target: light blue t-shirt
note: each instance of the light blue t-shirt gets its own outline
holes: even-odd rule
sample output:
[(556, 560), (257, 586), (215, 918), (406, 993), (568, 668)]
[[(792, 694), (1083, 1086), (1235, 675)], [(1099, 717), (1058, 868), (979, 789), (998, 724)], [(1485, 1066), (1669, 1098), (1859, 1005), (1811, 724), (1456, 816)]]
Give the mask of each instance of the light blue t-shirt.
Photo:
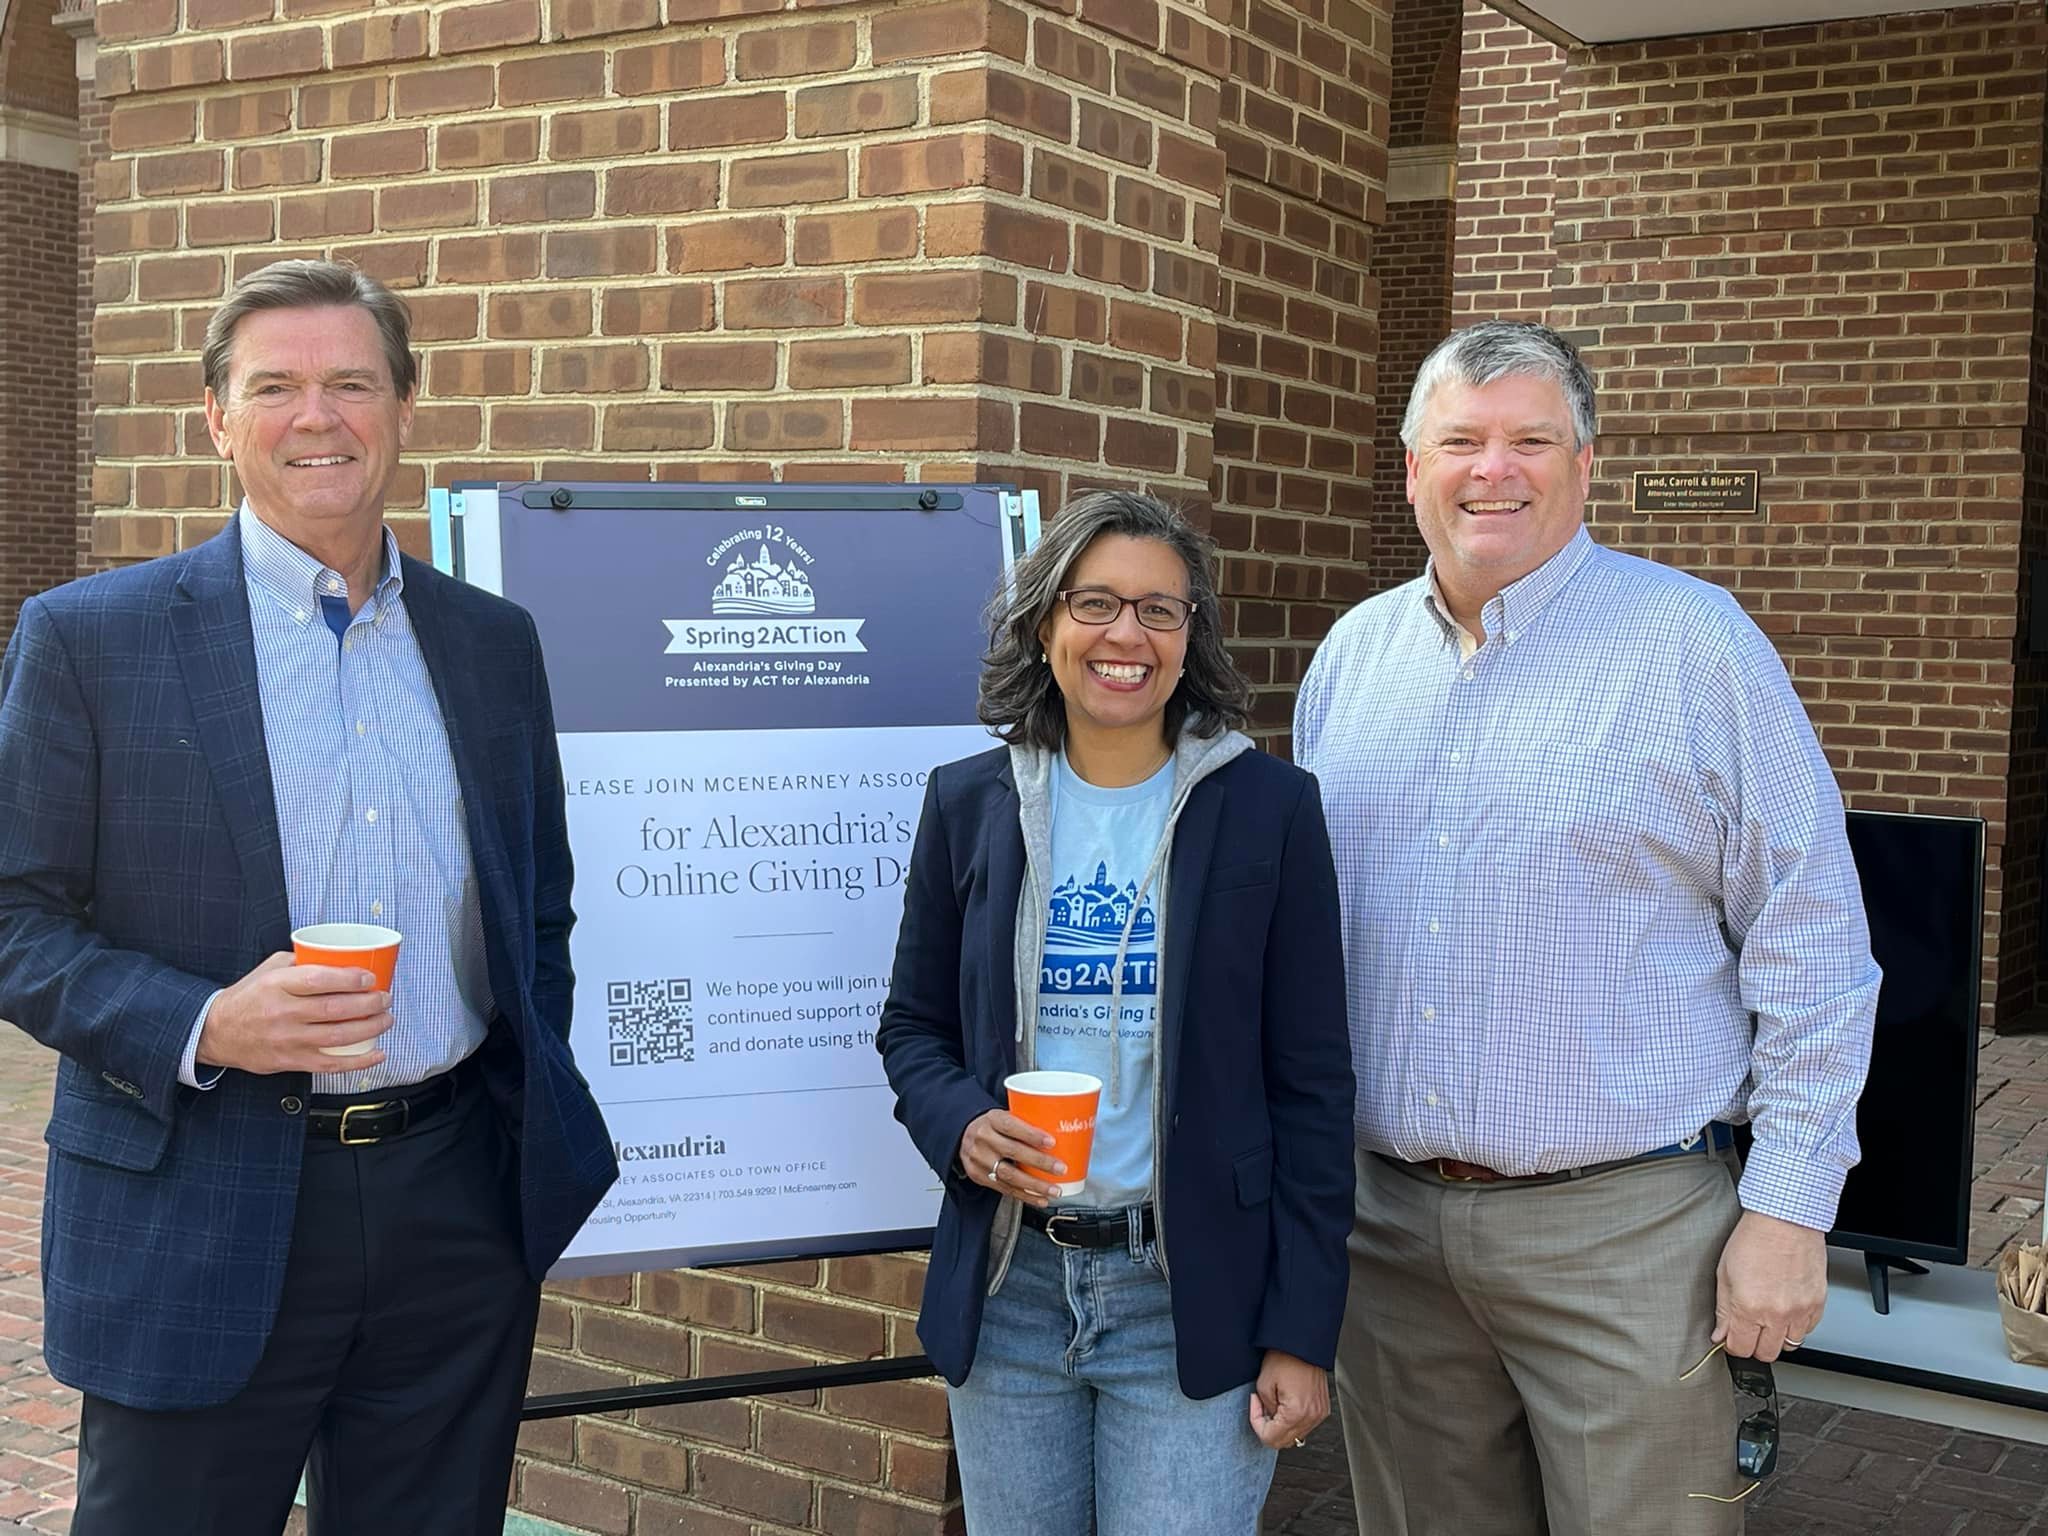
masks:
[[(1052, 897), (1040, 975), (1035, 1061), (1039, 1069), (1089, 1073), (1105, 1083), (1085, 1189), (1061, 1204), (1094, 1208), (1136, 1205), (1152, 1198), (1152, 1114), (1160, 943), (1155, 914), (1163, 869), (1140, 895), (1166, 824), (1173, 783), (1172, 762), (1138, 785), (1110, 789), (1088, 784), (1073, 772), (1062, 753), (1052, 780)], [(1130, 927), (1114, 1045), (1109, 1015), (1117, 951), (1127, 923)], [(1116, 1101), (1112, 1102), (1111, 1049), (1118, 1058)]]

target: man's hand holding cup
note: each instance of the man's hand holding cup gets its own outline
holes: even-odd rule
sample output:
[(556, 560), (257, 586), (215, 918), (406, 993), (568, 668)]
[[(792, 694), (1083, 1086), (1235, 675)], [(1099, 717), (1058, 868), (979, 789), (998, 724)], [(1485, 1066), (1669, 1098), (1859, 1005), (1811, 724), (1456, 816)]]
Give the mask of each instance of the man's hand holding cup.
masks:
[(393, 930), (358, 924), (323, 924), (295, 931), (293, 954), (274, 954), (216, 996), (201, 1033), (195, 1060), (206, 1066), (231, 1067), (260, 1075), (288, 1072), (330, 1073), (371, 1067), (385, 1059), (373, 1042), (393, 1025), (390, 988), (401, 937)]

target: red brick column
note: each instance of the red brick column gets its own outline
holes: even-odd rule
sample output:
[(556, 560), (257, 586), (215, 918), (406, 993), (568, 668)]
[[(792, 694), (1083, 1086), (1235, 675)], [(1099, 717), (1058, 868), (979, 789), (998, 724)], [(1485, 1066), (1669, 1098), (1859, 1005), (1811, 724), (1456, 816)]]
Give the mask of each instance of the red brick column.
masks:
[(1255, 729), (1268, 747), (1285, 751), (1295, 688), (1318, 642), (1338, 615), (1368, 591), (1364, 566), (1371, 548), (1381, 282), (1375, 271), (1377, 233), (1386, 222), (1387, 128), (1392, 31), (1390, 0), (1342, 0), (1300, 9), (1260, 0), (1238, 6), (1217, 142), (1224, 152), (1226, 181), (1215, 383), (1215, 534), (1221, 549), (1236, 659), (1255, 683)]
[(1459, 320), (1484, 316), (1539, 319), (1547, 312), (1556, 260), (1552, 237), (1554, 174), (1562, 151), (1556, 136), (1566, 58), (1564, 51), (1502, 16), (1483, 0), (1465, 0), (1457, 143), (1459, 154), (1454, 309)]
[(76, 86), (70, 40), (52, 26), (52, 0), (15, 0), (0, 27), (0, 225), (0, 480), (8, 489), (0, 512), (0, 645), (10, 635), (22, 601), (76, 574), (75, 510), (78, 391), (76, 318), (78, 204)]
[(1420, 571), (1428, 556), (1406, 496), (1405, 453), (1398, 434), (1401, 420), (1418, 365), (1452, 327), (1452, 263), (1458, 165), (1458, 101), (1464, 24), (1463, 0), (1400, 0), (1395, 9), (1387, 223), (1376, 244), (1374, 268), (1380, 282), (1379, 408), (1369, 583), (1376, 591), (1409, 579)]

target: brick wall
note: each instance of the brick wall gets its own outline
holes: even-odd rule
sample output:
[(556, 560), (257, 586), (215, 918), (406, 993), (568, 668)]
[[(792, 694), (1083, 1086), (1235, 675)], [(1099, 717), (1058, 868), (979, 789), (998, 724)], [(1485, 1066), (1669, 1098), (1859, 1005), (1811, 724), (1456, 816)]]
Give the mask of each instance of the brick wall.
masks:
[[(392, 509), (403, 540), (419, 547), (426, 487), (469, 478), (1016, 480), (1057, 502), (1090, 485), (1142, 485), (1208, 513), (1212, 494), (1256, 515), (1217, 513), (1242, 649), (1282, 689), (1348, 593), (1342, 575), (1369, 507), (1374, 285), (1363, 275), (1384, 172), (1388, 42), (1384, 5), (1317, 0), (1310, 14), (1243, 0), (666, 0), (494, 0), (407, 8), (354, 0), (101, 0), (92, 159), (92, 557), (129, 560), (184, 546), (218, 528), (235, 491), (202, 432), (196, 352), (206, 318), (236, 274), (288, 254), (340, 254), (412, 293), (426, 378), (414, 445)], [(608, 1533), (956, 1530), (960, 1520), (940, 1390), (920, 1382), (530, 1426), (522, 1440), (516, 1506), (573, 1528)], [(922, 1261), (890, 1256), (563, 1284), (545, 1298), (534, 1391), (911, 1352)], [(1226, 190), (1236, 205), (1243, 417), (1270, 420), (1277, 437), (1245, 451), (1237, 483), (1212, 452)], [(1232, 50), (1257, 46), (1267, 73), (1224, 108)], [(1261, 717), (1284, 730), (1289, 694), (1274, 689)], [(1265, 304), (1281, 334), (1261, 356)]]
[(0, 164), (0, 348), (0, 478), (8, 487), (6, 507), (0, 510), (0, 646), (9, 638), (24, 599), (76, 574), (74, 458), (79, 402), (75, 307), (78, 179), (74, 171), (49, 165), (76, 115), (77, 91), (69, 39), (51, 24), (55, 0), (16, 0), (0, 26), (0, 109), (25, 136), (13, 152), (19, 157)]
[(1255, 729), (1271, 747), (1284, 751), (1295, 686), (1329, 624), (1365, 592), (1363, 567), (1370, 548), (1380, 283), (1372, 268), (1375, 229), (1384, 223), (1391, 7), (1386, 0), (1333, 0), (1298, 9), (1262, 0), (1244, 0), (1238, 10), (1217, 138), (1227, 161), (1215, 389), (1214, 531), (1221, 549), (1236, 657), (1255, 685)]
[(1541, 318), (1548, 304), (1555, 258), (1551, 239), (1552, 178), (1561, 154), (1554, 130), (1566, 61), (1563, 51), (1500, 15), (1481, 0), (1465, 0), (1458, 138), (1459, 153), (1454, 309), (1460, 319), (1484, 316)]
[[(92, 329), (96, 305), (96, 266), (92, 241), (99, 175), (122, 173), (108, 150), (110, 107), (96, 92), (97, 46), (94, 30), (98, 0), (60, 0), (58, 17), (73, 50), (79, 147), (74, 260), (74, 319), (76, 357), (72, 367), (77, 410), (74, 455), (74, 568), (80, 575), (105, 566), (106, 560), (93, 554), (99, 497), (96, 489), (93, 435), (96, 410), (91, 380), (93, 362)], [(119, 505), (128, 499), (125, 489), (107, 500)]]
[(1388, 142), (1390, 150), (1456, 143), (1464, 24), (1464, 0), (1396, 0), (1393, 19), (1393, 43), (1390, 71), (1391, 88)]
[(418, 508), (428, 481), (584, 474), (615, 478), (1019, 478), (1057, 499), (1074, 486), (1119, 481), (1197, 496), (1208, 477), (1207, 361), (1219, 193), (1211, 138), (1223, 36), (1196, 8), (1098, 0), (1075, 17), (991, 0), (819, 9), (727, 19), (723, 0), (675, 0), (661, 29), (651, 5), (508, 1), (405, 11), (323, 3), (316, 21), (272, 21), (270, 0), (188, 0), (182, 34), (170, 0), (114, 0), (101, 11), (112, 165), (98, 185), (100, 403), (119, 413), (100, 458), (129, 468), (126, 488), (101, 477), (102, 547), (146, 555), (214, 527), (227, 486), (193, 456), (191, 343), (231, 275), (292, 250), (342, 253), (421, 298), (427, 405), (399, 504)]
[(1418, 574), (1428, 557), (1406, 494), (1405, 453), (1399, 435), (1400, 422), (1421, 360), (1452, 328), (1451, 286), (1456, 198), (1439, 170), (1456, 165), (1460, 70), (1464, 23), (1463, 0), (1399, 0), (1394, 16), (1390, 148), (1396, 170), (1390, 182), (1388, 220), (1374, 248), (1374, 272), (1380, 287), (1379, 391), (1381, 403), (1377, 431), (1368, 587), (1376, 592)]
[(2027, 419), (2023, 433), (2024, 475), (2017, 571), (2016, 633), (2004, 859), (2002, 869), (2000, 984), (2007, 1019), (2035, 1029), (2048, 996), (2048, 955), (2042, 950), (2048, 905), (2044, 903), (2044, 839), (2048, 839), (2048, 653), (2036, 653), (2030, 638), (2036, 626), (2048, 626), (2047, 595), (2037, 575), (2048, 561), (2048, 197), (2037, 208), (2033, 229), (2035, 269)]
[(74, 446), (77, 420), (75, 294), (77, 178), (70, 173), (0, 160), (0, 268), (0, 481), (7, 485), (7, 506), (0, 513), (0, 646), (11, 635), (20, 606), (29, 596), (71, 578), (76, 571)]
[(68, 118), (76, 116), (77, 90), (71, 40), (51, 24), (58, 8), (57, 0), (11, 0), (0, 36), (0, 104)]
[(1428, 555), (1407, 496), (1405, 451), (1399, 436), (1400, 422), (1420, 363), (1451, 329), (1451, 268), (1455, 207), (1448, 198), (1390, 204), (1388, 225), (1380, 233), (1375, 250), (1375, 273), (1381, 285), (1380, 373), (1382, 402), (1376, 436), (1375, 488), (1371, 529), (1369, 586), (1375, 593), (1420, 574)]
[[(1540, 315), (1580, 339), (1602, 387), (1603, 434), (1591, 518), (1600, 537), (1728, 585), (1780, 647), (1853, 805), (1986, 816), (1990, 826), (1985, 1020), (2017, 1018), (2032, 997), (2000, 989), (2000, 947), (2033, 947), (2031, 933), (1998, 930), (2003, 869), (2037, 857), (2008, 843), (2006, 820), (2019, 550), (2048, 32), (2038, 5), (2012, 5), (1603, 48), (1564, 55), (1487, 15), (1468, 9), (1456, 299), (1461, 313)], [(1764, 512), (1747, 518), (1640, 517), (1626, 511), (1630, 470), (1708, 465), (1759, 470)]]
[[(761, 1536), (792, 1530), (858, 1533), (957, 1533), (961, 1528), (943, 1391), (932, 1381), (916, 1381), (531, 1424), (522, 1432), (517, 1507), (573, 1529), (607, 1533)], [(678, 1376), (712, 1376), (918, 1352), (913, 1323), (923, 1276), (922, 1256), (885, 1255), (756, 1266), (738, 1271), (655, 1272), (552, 1286), (544, 1298), (531, 1386), (537, 1392), (598, 1389)]]

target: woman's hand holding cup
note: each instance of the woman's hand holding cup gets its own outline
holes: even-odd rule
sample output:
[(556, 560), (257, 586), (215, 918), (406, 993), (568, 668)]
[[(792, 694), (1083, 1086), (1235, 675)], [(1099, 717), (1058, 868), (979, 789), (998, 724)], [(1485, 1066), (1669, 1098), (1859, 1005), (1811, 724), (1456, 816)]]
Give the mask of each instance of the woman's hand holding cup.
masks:
[(958, 1151), (959, 1164), (972, 1182), (1044, 1209), (1059, 1192), (1055, 1186), (1033, 1175), (1039, 1171), (1058, 1177), (1066, 1173), (1065, 1165), (1050, 1155), (1054, 1137), (1003, 1109), (991, 1109), (968, 1124)]

